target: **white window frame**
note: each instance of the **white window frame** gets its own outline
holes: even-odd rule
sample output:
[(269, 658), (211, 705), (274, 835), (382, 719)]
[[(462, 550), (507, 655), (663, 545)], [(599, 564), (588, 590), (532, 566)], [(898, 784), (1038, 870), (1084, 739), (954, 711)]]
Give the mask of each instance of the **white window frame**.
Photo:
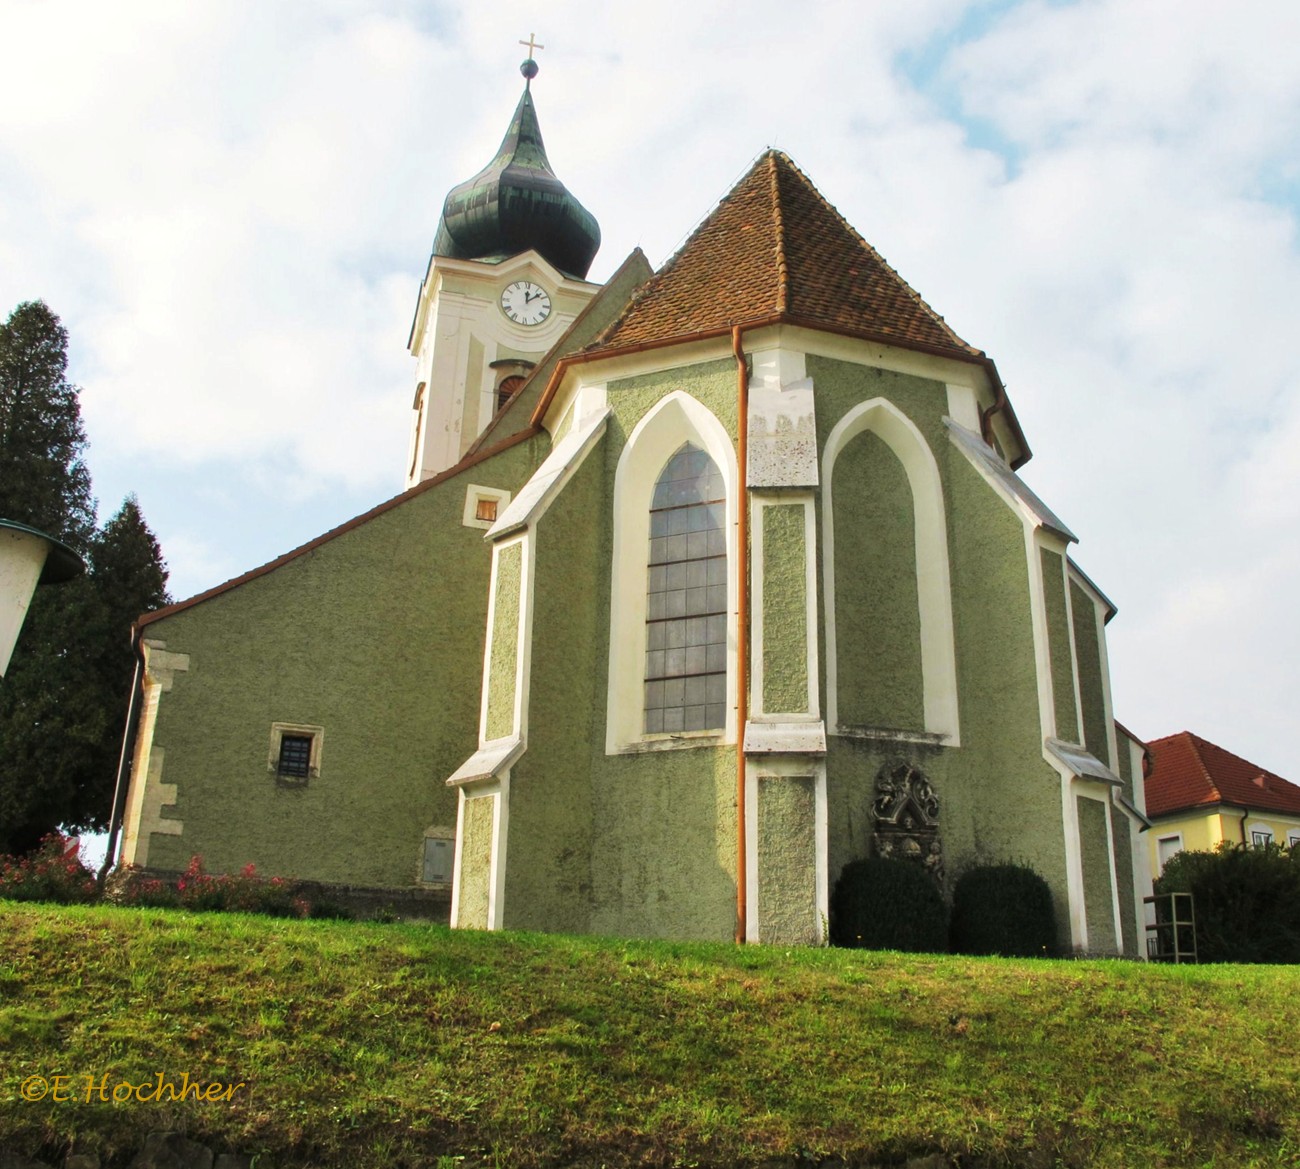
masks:
[(1276, 842), (1276, 834), (1269, 825), (1256, 821), (1247, 825), (1246, 832), (1249, 838), (1251, 847), (1256, 848), (1262, 848)]
[[(717, 417), (693, 396), (677, 389), (661, 399), (638, 421), (621, 452), (615, 476), (613, 508), (614, 530), (610, 603), (610, 648), (607, 699), (606, 753), (615, 754), (736, 741), (736, 642), (737, 572), (735, 539), (738, 499), (738, 471), (733, 440)], [(726, 493), (728, 656), (725, 727), (720, 730), (648, 734), (644, 730), (644, 695), (647, 599), (646, 587), (651, 505), (655, 484), (670, 458), (688, 441), (705, 450), (723, 475)]]
[(503, 514), (512, 497), (511, 491), (471, 483), (467, 488), (462, 520), (463, 527), (489, 530), (497, 520), (484, 520), (477, 517), (478, 504), (482, 501), (495, 501), (497, 505), (496, 512), (497, 518)]
[(960, 746), (954, 625), (943, 487), (935, 457), (915, 423), (885, 398), (874, 398), (849, 410), (828, 435), (822, 457), (823, 569), (827, 690), (827, 719), (830, 730), (839, 731), (837, 660), (837, 615), (835, 611), (835, 554), (833, 498), (835, 463), (843, 450), (857, 435), (868, 431), (883, 440), (903, 466), (912, 494), (923, 687), (923, 713), (926, 733), (941, 736), (945, 746)]
[[(1182, 833), (1175, 833), (1165, 836), (1157, 837), (1156, 844), (1156, 858), (1162, 871), (1173, 857), (1185, 849)], [(1161, 859), (1161, 846), (1171, 842), (1176, 842), (1178, 847), (1165, 858)]]

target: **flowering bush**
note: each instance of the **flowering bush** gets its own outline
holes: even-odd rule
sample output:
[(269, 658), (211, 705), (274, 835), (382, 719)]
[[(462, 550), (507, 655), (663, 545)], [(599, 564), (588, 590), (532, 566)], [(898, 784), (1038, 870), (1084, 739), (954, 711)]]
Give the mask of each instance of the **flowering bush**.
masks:
[(280, 917), (313, 917), (313, 906), (299, 892), (296, 884), (281, 877), (263, 878), (258, 875), (254, 864), (248, 864), (237, 875), (223, 874), (215, 876), (204, 871), (202, 856), (192, 857), (185, 871), (173, 882), (141, 876), (129, 867), (124, 870), (116, 900), (125, 905), (179, 907), (197, 911), (221, 910), (255, 913)]
[(0, 857), (0, 897), (24, 901), (54, 901), (64, 903), (88, 902), (97, 899), (98, 891), (95, 875), (82, 863), (76, 850), (69, 847), (70, 840), (58, 833), (52, 833), (43, 839), (37, 851), (28, 857)]

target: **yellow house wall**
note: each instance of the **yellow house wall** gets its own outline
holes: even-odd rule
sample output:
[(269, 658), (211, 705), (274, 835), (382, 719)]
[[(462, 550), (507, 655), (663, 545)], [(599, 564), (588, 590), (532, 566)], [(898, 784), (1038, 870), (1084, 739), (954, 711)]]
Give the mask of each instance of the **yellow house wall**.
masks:
[[(1225, 840), (1235, 844), (1243, 842), (1243, 819), (1251, 829), (1261, 825), (1272, 830), (1275, 842), (1286, 846), (1291, 834), (1300, 832), (1300, 818), (1251, 811), (1248, 815), (1236, 809), (1215, 808), (1156, 821), (1147, 834), (1149, 859), (1153, 878), (1160, 877), (1159, 840), (1180, 833), (1182, 837), (1182, 849), (1189, 851), (1211, 851)], [(1249, 831), (1245, 839), (1249, 843)]]

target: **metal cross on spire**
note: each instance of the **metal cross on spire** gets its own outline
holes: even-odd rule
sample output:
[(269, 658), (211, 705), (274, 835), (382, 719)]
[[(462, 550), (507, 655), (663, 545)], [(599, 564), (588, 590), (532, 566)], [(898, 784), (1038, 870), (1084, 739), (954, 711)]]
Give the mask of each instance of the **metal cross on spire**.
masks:
[(528, 55), (530, 59), (534, 57), (534, 53), (536, 49), (545, 49), (544, 45), (536, 43), (535, 38), (535, 33), (530, 32), (530, 36), (527, 42), (521, 40), (517, 43), (524, 45), (528, 48)]

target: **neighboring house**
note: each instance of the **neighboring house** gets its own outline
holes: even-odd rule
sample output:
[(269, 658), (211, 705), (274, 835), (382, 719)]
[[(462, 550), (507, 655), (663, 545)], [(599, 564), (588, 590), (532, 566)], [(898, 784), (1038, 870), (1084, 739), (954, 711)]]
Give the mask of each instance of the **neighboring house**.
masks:
[(599, 229), (550, 171), (527, 90), (493, 164), (448, 195), (410, 336), (418, 378), (406, 492), (263, 568), (141, 619), (145, 692), (125, 822), (125, 860), (172, 871), (200, 852), (212, 872), (255, 862), (260, 871), (373, 888), (444, 890), (453, 925), (806, 943), (822, 939), (829, 892), (846, 862), (877, 852), (917, 856), (945, 886), (973, 863), (1030, 862), (1053, 889), (1063, 945), (1082, 951), (1138, 954), (1145, 877), (1140, 746), (1114, 725), (1104, 631), (1115, 609), (1066, 553), (1075, 536), (1015, 473), (1031, 454), (992, 360), (959, 337), (849, 225), (784, 153), (767, 151), (655, 275), (637, 250), (602, 288), (585, 280)]
[(1149, 861), (1153, 877), (1158, 877), (1168, 860), (1179, 851), (1210, 851), (1224, 841), (1256, 847), (1270, 843), (1293, 847), (1300, 842), (1300, 787), (1198, 736), (1185, 731), (1148, 743), (1153, 765), (1146, 781), (1147, 812), (1153, 826), (1149, 834)]

